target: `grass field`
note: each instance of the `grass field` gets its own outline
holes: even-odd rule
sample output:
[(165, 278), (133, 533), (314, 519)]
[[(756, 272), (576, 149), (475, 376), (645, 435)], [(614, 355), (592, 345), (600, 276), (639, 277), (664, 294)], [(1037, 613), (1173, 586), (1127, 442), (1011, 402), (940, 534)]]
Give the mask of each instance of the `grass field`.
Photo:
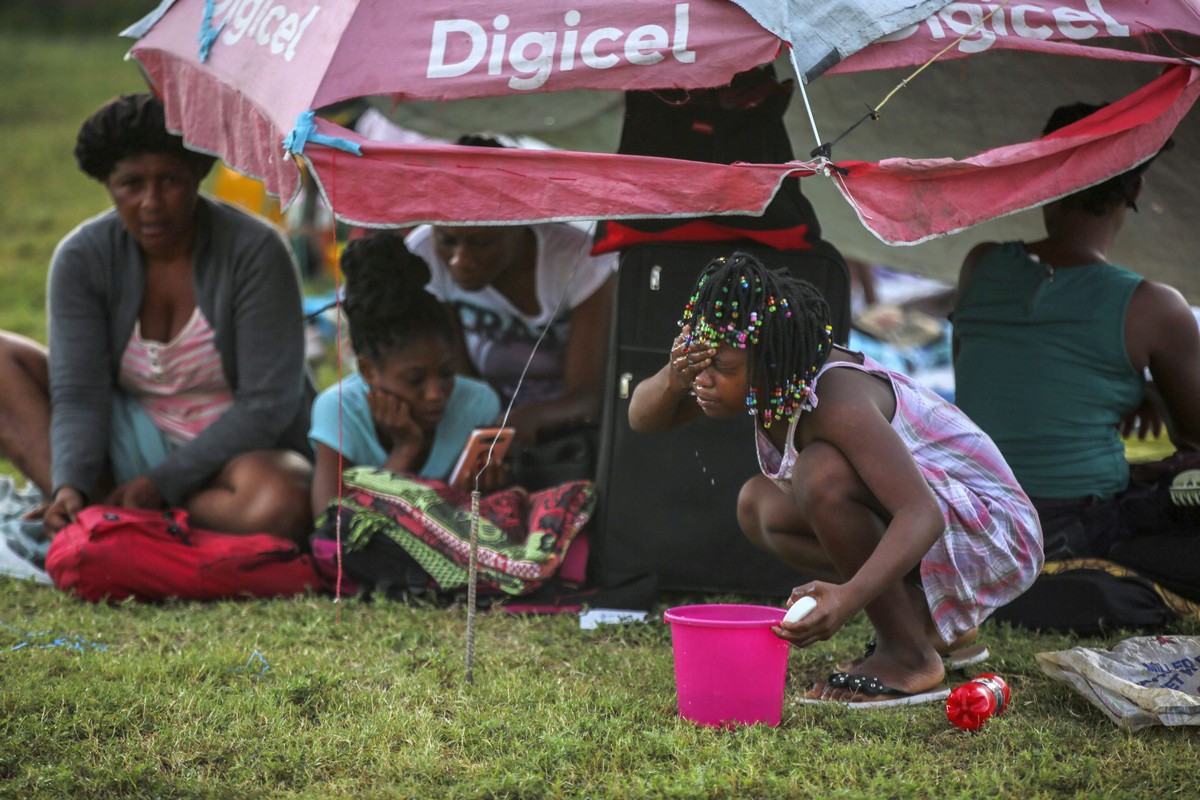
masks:
[(83, 175), (75, 165), (72, 150), (79, 124), (101, 101), (121, 92), (142, 90), (144, 83), (135, 65), (121, 61), (127, 45), (115, 37), (49, 40), (5, 35), (0, 53), (0, 74), (6, 76), (0, 94), (0, 140), (4, 141), (0, 179), (0, 227), (5, 233), (0, 240), (0, 273), (3, 277), (3, 302), (0, 306), (0, 327), (44, 341), (45, 270), (55, 245), (74, 225), (110, 205), (101, 185)]
[[(1093, 638), (1032, 633), (986, 624), (982, 637), (994, 655), (985, 668), (1005, 676), (1014, 691), (1011, 710), (972, 735), (950, 727), (938, 705), (867, 713), (786, 704), (781, 726), (728, 731), (696, 728), (676, 715), (669, 631), (660, 623), (580, 631), (576, 617), (479, 616), (474, 684), (464, 681), (464, 611), (349, 601), (340, 606), (323, 597), (264, 602), (89, 605), (43, 586), (0, 578), (0, 796), (28, 798), (196, 797), (625, 798), (910, 798), (1191, 797), (1196, 787), (1196, 729), (1151, 728), (1135, 734), (1116, 727), (1082, 697), (1041, 673), (1034, 654), (1076, 646), (1108, 646), (1131, 634), (1119, 631)], [(107, 207), (103, 190), (78, 172), (69, 153), (78, 124), (102, 99), (143, 86), (117, 40), (19, 38), (0, 33), (0, 159), (0, 218), (6, 234), (0, 242), (0, 327), (44, 339), (44, 271), (55, 242), (84, 218)], [(869, 628), (860, 617), (830, 642), (791, 654), (788, 697), (862, 647)], [(1200, 635), (1200, 625), (1175, 625), (1173, 632)]]

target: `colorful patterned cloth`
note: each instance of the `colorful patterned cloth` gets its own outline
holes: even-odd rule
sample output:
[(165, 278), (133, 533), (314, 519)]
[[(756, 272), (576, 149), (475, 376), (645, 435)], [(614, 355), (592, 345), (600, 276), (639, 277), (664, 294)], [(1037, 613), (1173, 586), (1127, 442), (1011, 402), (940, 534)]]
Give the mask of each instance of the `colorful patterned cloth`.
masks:
[[(472, 518), (470, 493), (450, 488), (446, 483), (367, 467), (356, 467), (344, 472), (344, 492), (340, 502), (343, 547), (347, 557), (374, 547), (378, 537), (386, 537), (400, 546), (442, 590), (462, 589), (467, 586)], [(477, 556), (479, 588), (517, 595), (531, 591), (557, 572), (570, 544), (588, 520), (596, 500), (594, 485), (588, 481), (573, 481), (532, 493), (518, 487), (487, 495), (480, 500)], [(335, 500), (319, 523), (317, 537), (326, 541), (337, 533), (329, 523), (340, 508)], [(314, 546), (314, 553), (326, 571), (336, 571), (336, 549)], [(357, 574), (347, 565), (347, 577), (361, 583), (380, 583), (380, 575)]]

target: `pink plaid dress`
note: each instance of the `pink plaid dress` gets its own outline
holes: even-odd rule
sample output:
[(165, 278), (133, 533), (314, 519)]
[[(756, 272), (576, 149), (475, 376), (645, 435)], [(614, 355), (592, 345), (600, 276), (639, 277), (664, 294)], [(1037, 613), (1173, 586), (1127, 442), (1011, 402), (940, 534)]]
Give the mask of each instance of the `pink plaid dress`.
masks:
[[(864, 364), (829, 362), (816, 375), (808, 409), (817, 406), (816, 383), (829, 368), (847, 367), (890, 380), (898, 405), (891, 425), (904, 441), (938, 501), (946, 524), (945, 531), (921, 561), (922, 582), (931, 614), (943, 640), (949, 642), (977, 626), (995, 610), (1022, 594), (1037, 577), (1043, 562), (1042, 536), (1037, 514), (993, 442), (962, 411), (904, 374), (891, 371), (864, 355)], [(760, 467), (765, 475), (790, 494), (791, 473), (796, 459), (793, 423), (784, 453), (780, 453), (760, 429), (757, 438)]]

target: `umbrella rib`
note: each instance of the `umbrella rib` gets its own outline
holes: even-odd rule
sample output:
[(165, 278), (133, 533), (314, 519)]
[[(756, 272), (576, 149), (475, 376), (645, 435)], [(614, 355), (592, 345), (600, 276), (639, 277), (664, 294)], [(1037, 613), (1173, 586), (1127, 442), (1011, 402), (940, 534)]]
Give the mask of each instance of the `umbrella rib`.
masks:
[[(966, 38), (977, 30), (993, 16), (1008, 5), (1012, 0), (1004, 0), (940, 51), (935, 54), (908, 76), (900, 81), (875, 107), (869, 109), (869, 113), (857, 121), (833, 140), (821, 144), (810, 153), (810, 157), (822, 156), (827, 159), (832, 159), (832, 146), (838, 142), (869, 118), (877, 121), (880, 117), (880, 109), (897, 93), (904, 88), (923, 71)], [(806, 108), (808, 104), (806, 93), (804, 94)], [(816, 131), (815, 122), (813, 122), (814, 134)], [(810, 121), (812, 115), (809, 109)], [(818, 134), (817, 141), (821, 141)]]

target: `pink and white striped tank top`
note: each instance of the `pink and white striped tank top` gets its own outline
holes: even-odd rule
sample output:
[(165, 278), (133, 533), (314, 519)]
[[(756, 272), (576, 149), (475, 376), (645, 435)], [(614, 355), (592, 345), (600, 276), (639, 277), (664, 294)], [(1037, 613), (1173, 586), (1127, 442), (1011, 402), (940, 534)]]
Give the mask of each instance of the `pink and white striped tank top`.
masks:
[(144, 339), (138, 321), (121, 360), (118, 383), (122, 390), (139, 400), (156, 426), (174, 443), (183, 444), (195, 438), (231, 406), (234, 398), (222, 372), (220, 355), (213, 342), (214, 332), (197, 305), (185, 326), (174, 339), (165, 343)]

